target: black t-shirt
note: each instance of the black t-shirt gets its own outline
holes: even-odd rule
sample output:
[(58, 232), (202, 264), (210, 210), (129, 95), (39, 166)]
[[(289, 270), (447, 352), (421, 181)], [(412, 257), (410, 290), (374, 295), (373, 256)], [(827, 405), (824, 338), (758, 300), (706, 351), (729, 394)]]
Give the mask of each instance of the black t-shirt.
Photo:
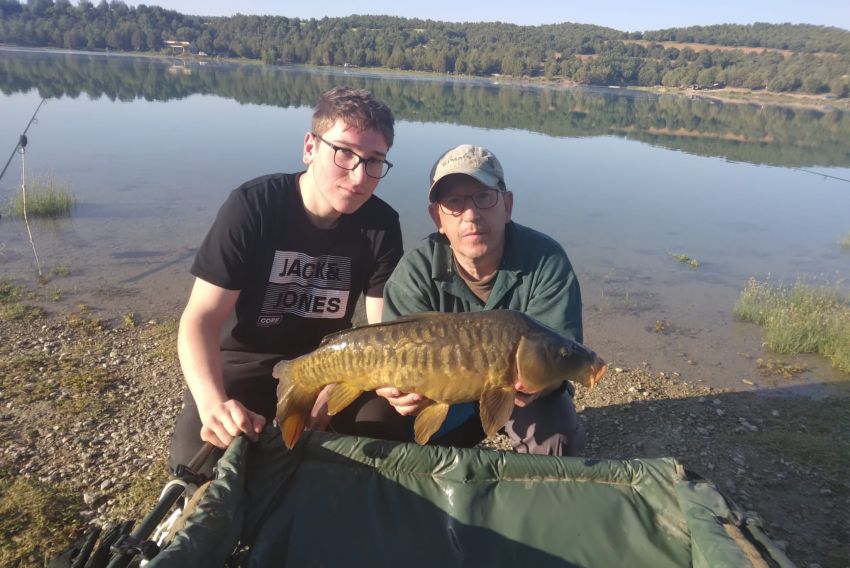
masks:
[(333, 229), (319, 229), (308, 220), (297, 185), (298, 174), (272, 174), (249, 181), (232, 192), (220, 210), (195, 259), (190, 272), (201, 279), (226, 289), (241, 291), (235, 311), (222, 331), (221, 347), (225, 361), (241, 358), (234, 352), (272, 354), (288, 359), (314, 350), (326, 334), (349, 328), (360, 293), (381, 298), (384, 285), (402, 254), (402, 240), (398, 214), (385, 202), (373, 196), (353, 214), (343, 215)]

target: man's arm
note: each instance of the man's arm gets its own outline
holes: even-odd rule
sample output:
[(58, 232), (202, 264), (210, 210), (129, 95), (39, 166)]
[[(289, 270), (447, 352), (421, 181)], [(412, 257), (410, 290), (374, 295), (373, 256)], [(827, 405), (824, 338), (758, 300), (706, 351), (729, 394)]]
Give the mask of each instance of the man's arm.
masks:
[[(538, 267), (536, 281), (524, 311), (528, 315), (569, 338), (579, 342), (583, 342), (582, 304), (579, 283), (568, 257), (558, 244), (556, 249), (548, 252)], [(558, 389), (562, 385), (556, 385), (544, 391), (532, 394), (524, 393), (524, 385), (517, 383), (516, 388), (515, 402), (517, 406), (523, 407), (554, 390)]]
[(524, 312), (538, 321), (557, 331), (563, 335), (578, 342), (583, 342), (582, 301), (578, 279), (566, 254), (561, 249), (546, 257), (537, 269), (538, 273)]
[(224, 322), (234, 308), (240, 292), (236, 290), (227, 290), (196, 277), (188, 303), (181, 317), (178, 335), (178, 353), (184, 377), (196, 403), (203, 426), (200, 433), (201, 439), (225, 449), (235, 437), (244, 432), (252, 439), (256, 440), (265, 423), (265, 418), (249, 410), (237, 401), (228, 398), (224, 389), (219, 338)]

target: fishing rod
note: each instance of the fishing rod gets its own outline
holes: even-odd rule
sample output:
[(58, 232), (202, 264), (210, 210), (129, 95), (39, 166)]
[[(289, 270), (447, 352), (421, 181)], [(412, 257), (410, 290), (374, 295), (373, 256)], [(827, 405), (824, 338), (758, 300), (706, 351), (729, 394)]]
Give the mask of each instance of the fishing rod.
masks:
[(20, 136), (18, 141), (13, 150), (3, 169), (0, 173), (0, 181), (2, 181), (3, 176), (8, 168), (15, 154), (18, 150), (26, 147), (28, 141), (26, 135), (28, 130), (36, 120), (36, 117), (41, 107), (46, 101), (43, 97), (40, 102), (23, 132)]
[(809, 174), (820, 176), (824, 178), (828, 178), (850, 183), (850, 179), (848, 179), (819, 172), (805, 169), (801, 168), (791, 168), (794, 170)]

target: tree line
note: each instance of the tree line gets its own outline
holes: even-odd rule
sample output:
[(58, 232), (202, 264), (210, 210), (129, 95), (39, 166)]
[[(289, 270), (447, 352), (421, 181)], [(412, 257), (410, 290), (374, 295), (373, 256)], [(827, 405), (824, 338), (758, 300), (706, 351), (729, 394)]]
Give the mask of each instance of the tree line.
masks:
[[(841, 98), (850, 96), (850, 31), (825, 26), (774, 24), (698, 26), (631, 34), (600, 26), (569, 23), (535, 26), (522, 26), (497, 22), (477, 23), (454, 23), (384, 16), (353, 16), (342, 18), (305, 19), (270, 16), (205, 17), (185, 15), (155, 6), (130, 7), (120, 0), (95, 4), (82, 0), (75, 6), (67, 0), (0, 0), (0, 42), (17, 45), (73, 49), (154, 52), (168, 51), (167, 40), (188, 41), (194, 53), (261, 60), (270, 64), (303, 64), (358, 67), (375, 67), (478, 76), (540, 77), (592, 85), (659, 86), (678, 87), (724, 85), (777, 92), (830, 93)], [(695, 42), (727, 47), (699, 49), (666, 45), (662, 41)]]
[(198, 94), (215, 95), (247, 104), (272, 105), (287, 108), (309, 107), (322, 92), (339, 83), (342, 76), (351, 87), (368, 89), (390, 105), (399, 121), (460, 124), (489, 129), (515, 128), (560, 137), (617, 136), (704, 156), (718, 156), (737, 161), (786, 166), (828, 166), (847, 167), (850, 163), (846, 140), (850, 140), (850, 113), (739, 104), (715, 104), (711, 101), (675, 96), (659, 96), (637, 93), (621, 94), (601, 93), (588, 89), (550, 89), (516, 86), (494, 86), (484, 81), (443, 79), (415, 80), (351, 73), (343, 76), (339, 70), (318, 71), (250, 65), (209, 64), (171, 65), (159, 59), (136, 57), (107, 57), (99, 55), (22, 53), (0, 57), (0, 93), (9, 94), (36, 91), (44, 98), (88, 96), (92, 99), (170, 101)]

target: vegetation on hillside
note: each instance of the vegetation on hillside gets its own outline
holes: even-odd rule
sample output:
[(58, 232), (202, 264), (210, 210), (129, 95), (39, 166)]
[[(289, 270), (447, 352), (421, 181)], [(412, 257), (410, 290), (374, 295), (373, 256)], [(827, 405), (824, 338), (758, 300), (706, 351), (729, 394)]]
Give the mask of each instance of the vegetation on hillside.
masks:
[[(0, 42), (29, 46), (95, 50), (150, 51), (170, 50), (167, 40), (187, 41), (191, 52), (262, 60), (268, 63), (282, 63), (376, 67), (484, 76), (499, 75), (557, 78), (593, 85), (690, 86), (722, 85), (782, 92), (830, 93), (837, 97), (850, 97), (850, 31), (832, 27), (783, 24), (725, 25), (630, 33), (598, 26), (568, 23), (537, 26), (523, 26), (501, 23), (454, 23), (383, 16), (355, 16), (317, 20), (269, 16), (195, 17), (153, 6), (129, 7), (121, 1), (93, 3), (83, 0), (75, 7), (67, 0), (29, 0), (24, 6), (15, 0), (0, 0)], [(690, 41), (743, 48), (731, 50), (667, 47), (661, 41)], [(769, 49), (752, 52), (753, 47)]]

